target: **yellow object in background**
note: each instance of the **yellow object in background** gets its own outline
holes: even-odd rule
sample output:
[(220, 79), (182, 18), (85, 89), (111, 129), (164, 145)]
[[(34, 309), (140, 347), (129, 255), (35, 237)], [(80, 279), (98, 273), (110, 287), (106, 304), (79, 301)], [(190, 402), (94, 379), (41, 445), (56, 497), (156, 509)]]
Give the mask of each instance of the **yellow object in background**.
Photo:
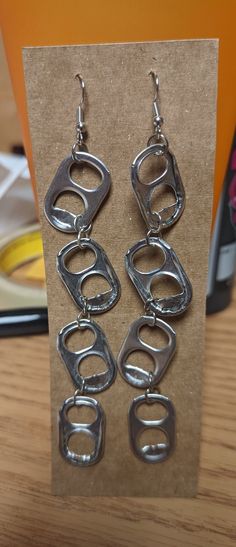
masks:
[[(79, 0), (42, 0), (38, 2), (31, 0), (1, 0), (2, 27), (4, 40), (14, 91), (21, 120), (25, 147), (32, 176), (33, 170), (31, 149), (27, 118), (22, 59), (22, 48), (28, 46), (38, 46), (97, 43), (210, 38), (220, 38), (219, 63), (219, 87), (217, 144), (214, 209), (215, 214), (229, 154), (236, 120), (236, 106), (235, 95), (236, 83), (235, 50), (235, 42), (236, 0), (144, 0), (91, 0), (87, 2)], [(199, 161), (201, 161), (201, 143), (199, 143)]]
[(27, 228), (25, 230), (24, 228), (19, 231), (19, 235), (14, 237), (13, 235), (9, 237), (7, 243), (0, 243), (0, 271), (7, 275), (14, 271), (20, 265), (29, 262), (32, 258), (43, 255), (43, 250), (41, 234), (39, 230), (32, 231)]
[(37, 280), (43, 282), (45, 281), (45, 268), (43, 256), (31, 263), (29, 266), (26, 272), (25, 273), (25, 278), (28, 280)]
[(47, 303), (45, 284), (45, 276), (43, 256), (43, 250), (41, 234), (39, 224), (19, 228), (14, 234), (8, 234), (5, 238), (0, 241), (0, 310), (7, 309), (38, 307), (45, 307)]

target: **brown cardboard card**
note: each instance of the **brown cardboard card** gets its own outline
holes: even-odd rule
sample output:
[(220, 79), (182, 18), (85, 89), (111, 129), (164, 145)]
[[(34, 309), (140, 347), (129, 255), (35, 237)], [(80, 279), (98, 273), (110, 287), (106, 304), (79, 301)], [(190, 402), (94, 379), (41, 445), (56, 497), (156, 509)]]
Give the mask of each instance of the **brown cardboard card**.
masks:
[[(205, 305), (208, 253), (210, 229), (215, 146), (217, 62), (217, 41), (213, 40), (180, 41), (99, 45), (28, 48), (24, 50), (24, 64), (29, 116), (42, 227), (46, 267), (50, 333), (51, 391), (52, 417), (52, 491), (57, 495), (146, 496), (192, 496), (196, 495), (199, 460), (202, 369), (204, 353)], [(177, 352), (160, 384), (161, 393), (168, 396), (175, 405), (177, 420), (176, 448), (172, 456), (162, 464), (147, 464), (136, 458), (129, 446), (127, 412), (132, 399), (143, 392), (130, 386), (118, 375), (112, 387), (94, 397), (102, 404), (106, 417), (105, 450), (103, 459), (96, 465), (85, 468), (76, 467), (63, 460), (58, 449), (58, 410), (64, 400), (75, 392), (71, 380), (56, 351), (56, 337), (59, 330), (66, 324), (76, 319), (79, 312), (60, 280), (55, 267), (56, 254), (65, 244), (76, 238), (71, 234), (64, 234), (49, 225), (43, 214), (44, 198), (58, 166), (65, 157), (70, 155), (75, 136), (75, 113), (80, 100), (79, 82), (74, 80), (75, 74), (81, 73), (85, 81), (87, 97), (85, 113), (89, 152), (103, 160), (111, 172), (112, 190), (94, 220), (92, 236), (105, 250), (120, 279), (122, 294), (118, 303), (112, 310), (94, 318), (104, 330), (113, 352), (117, 356), (129, 326), (143, 311), (143, 305), (124, 268), (124, 256), (128, 248), (145, 236), (146, 230), (130, 183), (130, 166), (137, 154), (146, 147), (147, 140), (153, 132), (152, 117), (153, 85), (148, 74), (151, 69), (159, 73), (161, 113), (165, 121), (164, 130), (172, 150), (176, 157), (186, 192), (186, 208), (180, 220), (164, 235), (164, 239), (173, 247), (192, 283), (193, 299), (190, 308), (183, 316), (168, 321), (177, 332)], [(72, 211), (78, 212), (78, 199), (73, 194), (62, 198)], [(84, 347), (85, 341), (75, 337), (70, 344), (75, 348)], [(70, 267), (78, 270), (78, 261)]]

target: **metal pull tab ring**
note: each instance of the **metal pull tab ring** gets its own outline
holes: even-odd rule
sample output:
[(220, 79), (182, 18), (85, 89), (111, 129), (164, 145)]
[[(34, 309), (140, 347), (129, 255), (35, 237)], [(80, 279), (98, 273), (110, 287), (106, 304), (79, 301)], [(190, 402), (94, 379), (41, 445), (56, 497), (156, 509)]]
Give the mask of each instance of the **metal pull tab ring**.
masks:
[[(62, 161), (50, 186), (46, 194), (44, 207), (45, 215), (52, 226), (61, 231), (69, 233), (74, 233), (87, 228), (91, 223), (93, 219), (110, 189), (111, 183), (110, 173), (105, 165), (100, 159), (85, 151), (75, 151), (72, 158), (71, 156)], [(74, 165), (82, 165), (86, 164), (100, 173), (101, 177), (101, 183), (97, 188), (91, 189), (84, 188), (78, 183), (73, 181), (71, 174), (71, 170)], [(80, 197), (83, 202), (85, 210), (83, 214), (77, 215), (71, 212), (55, 206), (55, 202), (63, 192), (72, 192)]]
[[(62, 456), (70, 463), (83, 467), (95, 464), (100, 460), (103, 454), (104, 442), (105, 414), (99, 402), (92, 398), (83, 396), (78, 396), (76, 395), (65, 400), (59, 412), (59, 446)], [(91, 437), (94, 443), (94, 447), (91, 454), (78, 454), (69, 449), (69, 442), (72, 435), (83, 433)], [(91, 424), (79, 423), (74, 423), (69, 420), (68, 415), (69, 410), (74, 407), (83, 407), (82, 406), (91, 407), (96, 413), (96, 418)]]
[[(184, 188), (175, 157), (163, 143), (157, 143), (149, 146), (140, 153), (135, 159), (131, 168), (131, 178), (134, 191), (143, 217), (149, 229), (154, 231), (167, 228), (174, 224), (179, 218), (184, 210), (185, 198), (185, 193)], [(147, 184), (141, 182), (139, 175), (140, 168), (143, 162), (152, 154), (164, 159), (165, 163), (165, 167), (163, 173), (158, 176), (155, 180)], [(152, 212), (152, 201), (153, 191), (162, 185), (166, 185), (172, 189), (176, 199), (175, 203), (167, 207), (161, 209), (157, 212)]]
[[(155, 393), (147, 393), (134, 399), (131, 404), (129, 411), (129, 429), (131, 446), (135, 455), (145, 462), (150, 463), (157, 463), (166, 460), (171, 454), (174, 448), (175, 442), (175, 410), (172, 402), (165, 396)], [(154, 420), (143, 420), (137, 416), (137, 411), (140, 406), (144, 404), (152, 404), (157, 403), (161, 405), (165, 408), (167, 413), (163, 418)], [(164, 433), (167, 439), (166, 442), (163, 442), (152, 445), (140, 446), (140, 437), (143, 432), (149, 429), (158, 429)]]
[[(118, 356), (117, 363), (121, 374), (126, 381), (134, 387), (147, 389), (154, 386), (160, 381), (166, 370), (174, 354), (176, 347), (176, 335), (173, 329), (166, 323), (160, 319), (159, 319), (151, 315), (147, 316), (142, 316), (131, 324), (126, 338)], [(146, 325), (159, 329), (167, 335), (168, 341), (166, 346), (162, 348), (154, 348), (143, 341), (140, 337), (140, 329)], [(150, 355), (154, 363), (154, 370), (151, 372), (146, 371), (140, 367), (132, 365), (128, 361), (130, 354), (135, 351), (139, 351), (141, 350)]]
[[(62, 360), (63, 360), (74, 384), (77, 389), (84, 393), (98, 393), (106, 389), (112, 384), (115, 379), (116, 373), (116, 364), (113, 356), (104, 333), (100, 326), (94, 321), (83, 318), (81, 318), (62, 328), (58, 335), (57, 342), (57, 348)], [(95, 335), (95, 341), (91, 346), (74, 352), (69, 350), (66, 344), (68, 338), (72, 333), (77, 331), (79, 329), (85, 330), (88, 329)], [(83, 377), (80, 372), (80, 366), (84, 359), (91, 356), (98, 356), (106, 363), (106, 371), (88, 376)]]
[[(92, 314), (99, 314), (107, 311), (113, 307), (119, 299), (121, 290), (119, 280), (103, 248), (96, 242), (89, 238), (80, 238), (79, 245), (76, 240), (69, 243), (61, 249), (57, 256), (57, 261), (56, 265), (58, 273), (74, 301), (80, 309), (84, 308), (85, 297), (82, 292), (84, 283), (86, 279), (90, 278), (94, 275), (103, 277), (110, 284), (110, 290), (86, 299), (87, 311)], [(74, 273), (69, 271), (66, 266), (66, 262), (73, 254), (81, 252), (81, 249), (87, 248), (94, 252), (95, 256), (95, 261), (93, 265), (79, 272)]]
[[(191, 301), (192, 295), (192, 289), (191, 284), (178, 258), (170, 245), (160, 238), (156, 237), (149, 237), (140, 241), (128, 250), (125, 259), (126, 270), (135, 287), (145, 304), (149, 303), (149, 309), (159, 316), (175, 316), (184, 312), (187, 308)], [(164, 264), (149, 272), (140, 272), (134, 265), (134, 259), (136, 252), (150, 245), (158, 248), (162, 251), (164, 258)], [(175, 295), (164, 298), (153, 298), (152, 291), (152, 284), (155, 279), (169, 277), (176, 281), (180, 287), (180, 293)]]

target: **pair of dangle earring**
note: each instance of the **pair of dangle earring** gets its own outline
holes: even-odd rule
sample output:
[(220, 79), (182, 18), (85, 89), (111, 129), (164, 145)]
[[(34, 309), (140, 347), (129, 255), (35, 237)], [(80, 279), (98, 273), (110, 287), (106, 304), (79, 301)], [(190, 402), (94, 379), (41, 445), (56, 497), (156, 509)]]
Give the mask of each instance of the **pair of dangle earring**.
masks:
[[(85, 94), (85, 83), (79, 74), (75, 76), (80, 82), (82, 93), (82, 99), (77, 110), (76, 141), (73, 145), (71, 155), (62, 161), (49, 188), (45, 198), (44, 212), (49, 223), (56, 229), (66, 233), (75, 233), (78, 237), (64, 246), (58, 253), (56, 259), (56, 268), (59, 275), (75, 304), (80, 309), (80, 313), (76, 320), (61, 329), (57, 337), (57, 348), (62, 361), (66, 368), (75, 389), (74, 394), (64, 401), (59, 411), (59, 446), (62, 456), (69, 462), (78, 466), (88, 466), (96, 463), (101, 459), (104, 449), (105, 423), (105, 414), (101, 405), (93, 396), (109, 388), (116, 378), (116, 363), (105, 335), (101, 327), (90, 317), (95, 314), (101, 314), (111, 309), (117, 302), (120, 296), (120, 284), (117, 276), (103, 248), (89, 236), (94, 218), (108, 194), (111, 186), (110, 172), (101, 160), (89, 153), (85, 143), (86, 133), (84, 118)], [(74, 166), (82, 167), (86, 165), (98, 172), (101, 178), (99, 186), (93, 189), (85, 188), (73, 180), (71, 173)], [(61, 194), (66, 192), (73, 193), (83, 201), (84, 212), (78, 215), (57, 206), (56, 202)], [(89, 330), (94, 336), (94, 341), (92, 345), (78, 351), (71, 351), (67, 346), (68, 338), (78, 330), (82, 331)], [(92, 265), (82, 271), (74, 273), (69, 270), (68, 263), (74, 254), (80, 253), (87, 249), (91, 250), (95, 257)], [(107, 291), (88, 298), (83, 294), (84, 282), (94, 276), (103, 277), (108, 283), (110, 287)], [(100, 357), (105, 364), (105, 371), (87, 376), (82, 376), (80, 370), (81, 363), (87, 358), (92, 356)], [(93, 451), (88, 454), (79, 454), (70, 448), (72, 437), (81, 433), (86, 434), (93, 442)], [(69, 412), (73, 408), (89, 407), (95, 411), (95, 420), (91, 423), (77, 423), (71, 422)]]
[[(72, 149), (72, 154), (61, 163), (48, 191), (45, 200), (45, 214), (52, 227), (66, 233), (77, 233), (77, 239), (68, 243), (57, 255), (56, 268), (61, 279), (75, 303), (81, 311), (76, 321), (62, 328), (57, 337), (57, 347), (75, 388), (74, 395), (65, 400), (59, 412), (59, 445), (62, 456), (71, 463), (81, 466), (96, 464), (102, 457), (104, 445), (105, 415), (100, 403), (88, 395), (99, 393), (110, 387), (116, 376), (116, 364), (105, 335), (100, 326), (91, 319), (91, 314), (99, 314), (107, 311), (116, 304), (120, 296), (120, 284), (115, 272), (101, 246), (89, 237), (92, 227), (92, 222), (108, 193), (111, 185), (110, 173), (102, 161), (89, 153), (85, 144), (84, 108), (85, 88), (81, 76), (77, 75), (82, 89), (82, 99), (77, 112), (77, 137)], [(175, 158), (170, 152), (167, 140), (162, 131), (163, 120), (160, 114), (157, 100), (158, 80), (155, 74), (151, 73), (154, 81), (156, 94), (153, 102), (155, 131), (149, 140), (147, 147), (135, 159), (131, 168), (132, 185), (143, 217), (147, 225), (147, 236), (128, 250), (125, 259), (126, 270), (144, 303), (145, 313), (132, 324), (118, 356), (117, 363), (122, 377), (135, 388), (145, 389), (145, 393), (133, 400), (129, 412), (129, 430), (131, 446), (136, 456), (146, 463), (160, 462), (166, 459), (174, 449), (175, 439), (175, 408), (169, 398), (156, 392), (157, 387), (174, 355), (176, 344), (176, 336), (172, 327), (163, 320), (181, 314), (187, 309), (192, 297), (191, 285), (174, 251), (160, 236), (161, 231), (173, 225), (180, 217), (184, 208), (184, 189)], [(139, 271), (134, 264), (135, 253), (147, 247), (159, 248), (163, 255), (163, 266), (146, 273)], [(102, 182), (97, 189), (89, 190), (74, 182), (71, 176), (71, 170), (75, 164), (79, 166), (86, 164), (99, 172)], [(142, 163), (151, 155), (161, 158), (165, 164), (164, 171), (151, 183), (146, 185), (141, 182), (139, 174)], [(68, 337), (78, 329), (88, 329), (93, 332), (95, 339), (93, 346), (74, 352), (69, 350), (66, 343)], [(153, 280), (169, 277), (175, 280), (181, 288), (180, 294), (165, 298), (153, 298), (152, 291)], [(172, 189), (176, 199), (174, 204), (157, 212), (152, 212), (152, 198), (154, 190), (164, 184)], [(86, 249), (93, 250), (95, 257), (95, 263), (85, 270), (75, 273), (69, 271), (67, 264), (72, 255)], [(56, 206), (57, 199), (64, 192), (73, 192), (83, 200), (85, 213), (77, 215)], [(83, 285), (86, 279), (94, 274), (104, 277), (110, 286), (109, 291), (87, 299), (83, 293)], [(167, 337), (168, 342), (165, 348), (154, 348), (143, 342), (140, 336), (140, 329), (145, 325), (163, 331)], [(106, 364), (106, 372), (84, 377), (80, 374), (80, 365), (83, 359), (92, 355), (100, 356)], [(91, 454), (77, 454), (69, 448), (71, 436), (81, 432), (85, 433), (94, 440), (94, 448)], [(73, 423), (69, 420), (68, 411), (73, 407), (90, 406), (96, 411), (95, 421), (89, 424)], [(166, 415), (159, 420), (143, 420), (136, 415), (139, 405), (155, 403), (162, 405), (165, 409)], [(133, 351), (142, 349), (151, 356), (154, 366), (153, 370), (149, 372), (128, 362)], [(166, 442), (140, 447), (140, 436), (144, 430), (152, 428), (159, 429), (166, 435)]]

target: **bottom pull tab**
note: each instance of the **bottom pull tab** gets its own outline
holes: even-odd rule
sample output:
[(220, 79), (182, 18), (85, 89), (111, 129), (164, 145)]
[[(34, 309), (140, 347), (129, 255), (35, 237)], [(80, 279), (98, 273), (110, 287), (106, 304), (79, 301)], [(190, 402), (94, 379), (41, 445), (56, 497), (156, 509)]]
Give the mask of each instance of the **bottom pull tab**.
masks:
[[(146, 394), (139, 396), (132, 401), (129, 411), (129, 430), (131, 446), (135, 455), (147, 463), (156, 463), (161, 462), (167, 459), (173, 451), (175, 443), (175, 410), (171, 401), (165, 396), (155, 393), (146, 393)], [(144, 420), (137, 416), (137, 410), (142, 405), (151, 405), (155, 403), (161, 405), (165, 408), (166, 412), (165, 416), (159, 419), (148, 420)], [(141, 434), (149, 429), (156, 429), (161, 431), (166, 437), (166, 442), (159, 442), (155, 444), (150, 444), (141, 446), (140, 441)]]
[[(71, 463), (83, 467), (95, 464), (100, 460), (103, 454), (105, 420), (104, 412), (99, 402), (92, 398), (85, 396), (79, 396), (75, 395), (65, 400), (59, 412), (59, 446), (62, 456)], [(78, 435), (81, 433), (88, 435), (92, 440), (94, 444), (92, 452), (88, 454), (78, 454), (69, 448), (69, 443), (73, 435)], [(74, 407), (81, 407), (83, 406), (93, 408), (96, 414), (95, 420), (91, 423), (75, 423), (71, 422), (68, 416), (68, 411)]]

